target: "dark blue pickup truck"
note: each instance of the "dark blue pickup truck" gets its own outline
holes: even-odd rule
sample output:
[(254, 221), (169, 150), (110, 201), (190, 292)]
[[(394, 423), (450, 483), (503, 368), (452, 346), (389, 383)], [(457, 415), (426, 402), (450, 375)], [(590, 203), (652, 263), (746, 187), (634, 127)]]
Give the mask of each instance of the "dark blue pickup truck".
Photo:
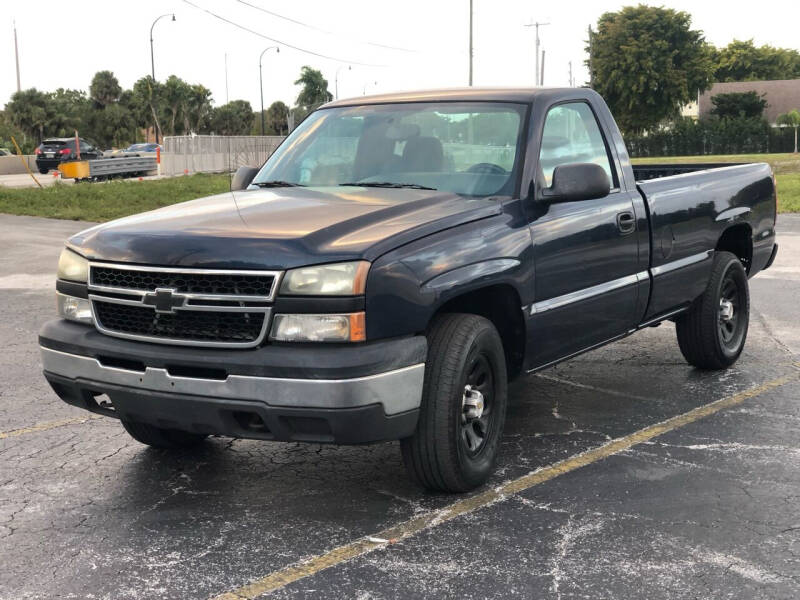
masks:
[(117, 418), (135, 439), (156, 447), (187, 447), (211, 434), (268, 440), (350, 444), (400, 439), (404, 461), (417, 483), (435, 490), (465, 491), (483, 483), (491, 473), (504, 423), (508, 381), (667, 320), (675, 321), (679, 346), (688, 363), (700, 369), (724, 369), (743, 352), (749, 317), (748, 278), (769, 267), (775, 256), (776, 191), (770, 168), (766, 164), (633, 167), (618, 129), (602, 98), (591, 90), (573, 89), (473, 89), (394, 94), (333, 102), (312, 113), (259, 169), (240, 168), (228, 193), (176, 205), (94, 227), (71, 237), (59, 261), (57, 290), (60, 318), (46, 323), (39, 335), (45, 375), (57, 394), (69, 404)]

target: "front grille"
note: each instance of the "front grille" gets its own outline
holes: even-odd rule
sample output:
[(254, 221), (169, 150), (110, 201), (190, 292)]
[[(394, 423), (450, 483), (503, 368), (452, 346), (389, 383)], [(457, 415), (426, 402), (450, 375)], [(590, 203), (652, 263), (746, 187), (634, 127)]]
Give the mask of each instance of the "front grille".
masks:
[(151, 308), (94, 300), (95, 317), (100, 327), (113, 332), (145, 337), (195, 342), (250, 343), (259, 341), (267, 315), (263, 312), (229, 312), (188, 310), (167, 314), (157, 313)]
[(271, 305), (281, 273), (269, 271), (239, 271), (146, 267), (90, 263), (89, 293), (97, 329), (108, 335), (158, 343), (224, 347), (254, 347), (262, 342), (269, 325)]
[(133, 270), (103, 266), (93, 266), (91, 270), (91, 283), (96, 286), (130, 290), (151, 291), (157, 288), (169, 288), (181, 293), (270, 297), (276, 277), (271, 274), (262, 275), (258, 274), (216, 273), (193, 273), (185, 271), (165, 270)]

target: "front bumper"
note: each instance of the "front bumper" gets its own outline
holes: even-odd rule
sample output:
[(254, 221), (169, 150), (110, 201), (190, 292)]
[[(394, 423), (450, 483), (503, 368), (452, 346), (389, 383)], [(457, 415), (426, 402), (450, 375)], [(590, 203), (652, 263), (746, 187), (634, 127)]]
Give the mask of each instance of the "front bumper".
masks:
[[(156, 345), (109, 338), (86, 326), (58, 320), (47, 323), (39, 333), (44, 373), (54, 390), (65, 402), (98, 413), (174, 429), (244, 438), (343, 443), (361, 443), (404, 438), (414, 433), (422, 391), (426, 342), (421, 336), (349, 346), (323, 346), (273, 345), (251, 350), (220, 350)], [(110, 404), (97, 401), (101, 395), (109, 396)]]

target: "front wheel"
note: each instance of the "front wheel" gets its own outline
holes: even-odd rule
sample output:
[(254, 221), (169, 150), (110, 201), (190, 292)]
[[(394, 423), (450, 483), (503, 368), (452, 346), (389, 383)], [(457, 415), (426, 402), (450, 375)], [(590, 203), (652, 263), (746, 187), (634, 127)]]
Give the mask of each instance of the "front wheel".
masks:
[(704, 294), (696, 301), (693, 307), (676, 321), (676, 329), (680, 350), (689, 364), (702, 369), (724, 369), (735, 363), (744, 348), (749, 324), (749, 291), (747, 274), (740, 260), (733, 253), (723, 251), (715, 253), (711, 276)]
[(496, 458), (505, 419), (507, 399), (507, 378), (505, 357), (502, 342), (494, 325), (484, 317), (468, 314), (445, 314), (435, 320), (428, 334), (428, 351), (419, 421), (414, 435), (401, 441), (403, 459), (409, 474), (420, 485), (431, 490), (449, 492), (464, 492), (483, 484), (491, 474)]

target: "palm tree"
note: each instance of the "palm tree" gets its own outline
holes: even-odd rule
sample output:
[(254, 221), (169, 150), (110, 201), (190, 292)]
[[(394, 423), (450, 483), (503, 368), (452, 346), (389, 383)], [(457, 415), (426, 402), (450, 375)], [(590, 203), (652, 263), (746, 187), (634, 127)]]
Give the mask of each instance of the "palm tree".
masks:
[(308, 66), (303, 66), (301, 70), (300, 77), (293, 84), (303, 86), (297, 98), (297, 105), (307, 110), (311, 110), (333, 99), (332, 95), (328, 90), (328, 82), (323, 76), (321, 72)]
[(794, 153), (798, 153), (798, 129), (800, 126), (800, 112), (796, 109), (787, 113), (779, 115), (776, 121), (778, 125), (793, 127), (794, 131)]

